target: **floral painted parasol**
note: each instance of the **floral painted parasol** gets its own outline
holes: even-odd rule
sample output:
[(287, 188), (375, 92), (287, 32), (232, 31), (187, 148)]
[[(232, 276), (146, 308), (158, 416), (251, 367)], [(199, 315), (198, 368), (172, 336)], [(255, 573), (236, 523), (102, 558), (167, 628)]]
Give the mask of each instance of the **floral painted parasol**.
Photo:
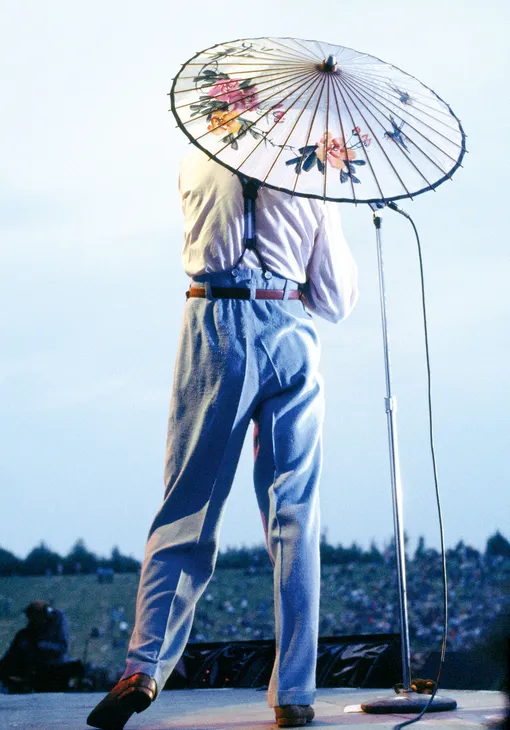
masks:
[(195, 145), (232, 171), (257, 180), (268, 186), (298, 195), (345, 202), (367, 202), (387, 201), (410, 197), (434, 188), (451, 177), (459, 166), (465, 151), (465, 136), (460, 122), (446, 103), (415, 78), (376, 58), (345, 47), (312, 41), (283, 38), (260, 38), (219, 44), (197, 54), (184, 65), (174, 80), (170, 94), (172, 110), (180, 127)]

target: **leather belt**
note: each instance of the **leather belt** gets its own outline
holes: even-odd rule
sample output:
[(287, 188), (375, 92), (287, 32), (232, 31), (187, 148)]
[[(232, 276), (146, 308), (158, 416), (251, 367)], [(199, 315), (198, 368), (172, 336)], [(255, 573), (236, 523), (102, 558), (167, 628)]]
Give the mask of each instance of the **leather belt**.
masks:
[[(250, 299), (250, 289), (239, 287), (211, 287), (211, 293), (213, 298), (222, 298), (242, 299), (246, 300)], [(284, 291), (280, 289), (256, 289), (254, 298), (266, 300), (284, 300)], [(186, 293), (186, 299), (191, 297), (206, 298), (205, 288), (201, 287), (195, 288), (191, 287)], [(286, 299), (293, 300), (301, 299), (301, 292), (296, 289), (289, 291)]]

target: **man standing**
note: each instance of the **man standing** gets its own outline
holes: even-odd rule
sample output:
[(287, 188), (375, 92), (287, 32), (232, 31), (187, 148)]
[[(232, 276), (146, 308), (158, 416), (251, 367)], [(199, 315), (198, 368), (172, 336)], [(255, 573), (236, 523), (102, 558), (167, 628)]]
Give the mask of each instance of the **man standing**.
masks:
[(337, 323), (351, 312), (357, 300), (357, 270), (341, 230), (337, 206), (260, 188), (257, 201), (256, 249), (245, 245), (243, 195), (240, 179), (196, 149), (182, 162), (179, 180), (185, 222), (184, 269), (192, 279), (184, 314), (170, 409), (165, 474), (165, 498), (150, 530), (138, 593), (136, 621), (128, 652), (126, 669), (120, 681), (89, 715), (88, 724), (100, 728), (122, 728), (132, 714), (146, 708), (162, 689), (184, 649), (192, 626), (195, 607), (214, 571), (221, 518), (249, 423), (254, 421), (255, 489), (274, 573), (276, 657), (267, 697), (279, 726), (302, 726), (313, 718), (320, 582), (318, 481), (321, 467), (323, 406), (322, 380), (318, 373), (319, 343), (310, 310)]

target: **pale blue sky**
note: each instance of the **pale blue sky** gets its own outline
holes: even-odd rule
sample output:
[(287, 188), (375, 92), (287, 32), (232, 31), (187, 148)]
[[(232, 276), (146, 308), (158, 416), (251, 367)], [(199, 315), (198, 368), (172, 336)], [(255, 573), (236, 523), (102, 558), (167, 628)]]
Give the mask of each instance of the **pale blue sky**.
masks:
[[(0, 544), (23, 556), (41, 538), (63, 553), (81, 536), (93, 550), (106, 554), (114, 544), (140, 558), (151, 517), (160, 502), (167, 413), (176, 345), (187, 280), (180, 267), (181, 215), (176, 183), (179, 158), (188, 144), (168, 111), (168, 90), (179, 65), (199, 50), (221, 41), (264, 35), (315, 38), (373, 54), (419, 78), (453, 106), (467, 132), (469, 153), (453, 181), (406, 204), (422, 236), (427, 288), (437, 451), (447, 544), (463, 539), (479, 548), (496, 528), (509, 534), (509, 334), (508, 174), (509, 60), (507, 37), (510, 15), (507, 1), (444, 0), (414, 5), (403, 0), (357, 3), (260, 0), (257, 4), (138, 2), (4, 1), (0, 3), (0, 243), (0, 399), (0, 477), (1, 483)], [(345, 230), (360, 269), (361, 299), (351, 319), (337, 326), (318, 321), (323, 344), (322, 369), (326, 383), (325, 465), (322, 483), (323, 524), (332, 542), (385, 542), (392, 533), (380, 319), (373, 225), (367, 208), (342, 205)], [(414, 540), (422, 533), (430, 544), (439, 544), (427, 434), (425, 372), (416, 247), (407, 221), (387, 211), (384, 225), (390, 332), (401, 451), (406, 529)], [(251, 453), (247, 442), (223, 525), (222, 546), (259, 543), (263, 538), (251, 483)]]

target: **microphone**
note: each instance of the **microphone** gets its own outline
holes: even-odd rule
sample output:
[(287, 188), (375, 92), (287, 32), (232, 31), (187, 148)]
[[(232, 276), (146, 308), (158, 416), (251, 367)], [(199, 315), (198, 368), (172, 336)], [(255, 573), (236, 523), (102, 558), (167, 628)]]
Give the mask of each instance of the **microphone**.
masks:
[(395, 202), (391, 201), (385, 202), (387, 201), (378, 201), (373, 203), (369, 203), (369, 206), (375, 214), (379, 210), (385, 207), (388, 207), (396, 212), (400, 213), (400, 214), (409, 219), (410, 219), (410, 215), (400, 208)]
[(386, 206), (398, 213), (409, 219), (411, 218), (409, 214), (400, 208), (395, 202), (391, 201), (387, 202), (386, 201)]

